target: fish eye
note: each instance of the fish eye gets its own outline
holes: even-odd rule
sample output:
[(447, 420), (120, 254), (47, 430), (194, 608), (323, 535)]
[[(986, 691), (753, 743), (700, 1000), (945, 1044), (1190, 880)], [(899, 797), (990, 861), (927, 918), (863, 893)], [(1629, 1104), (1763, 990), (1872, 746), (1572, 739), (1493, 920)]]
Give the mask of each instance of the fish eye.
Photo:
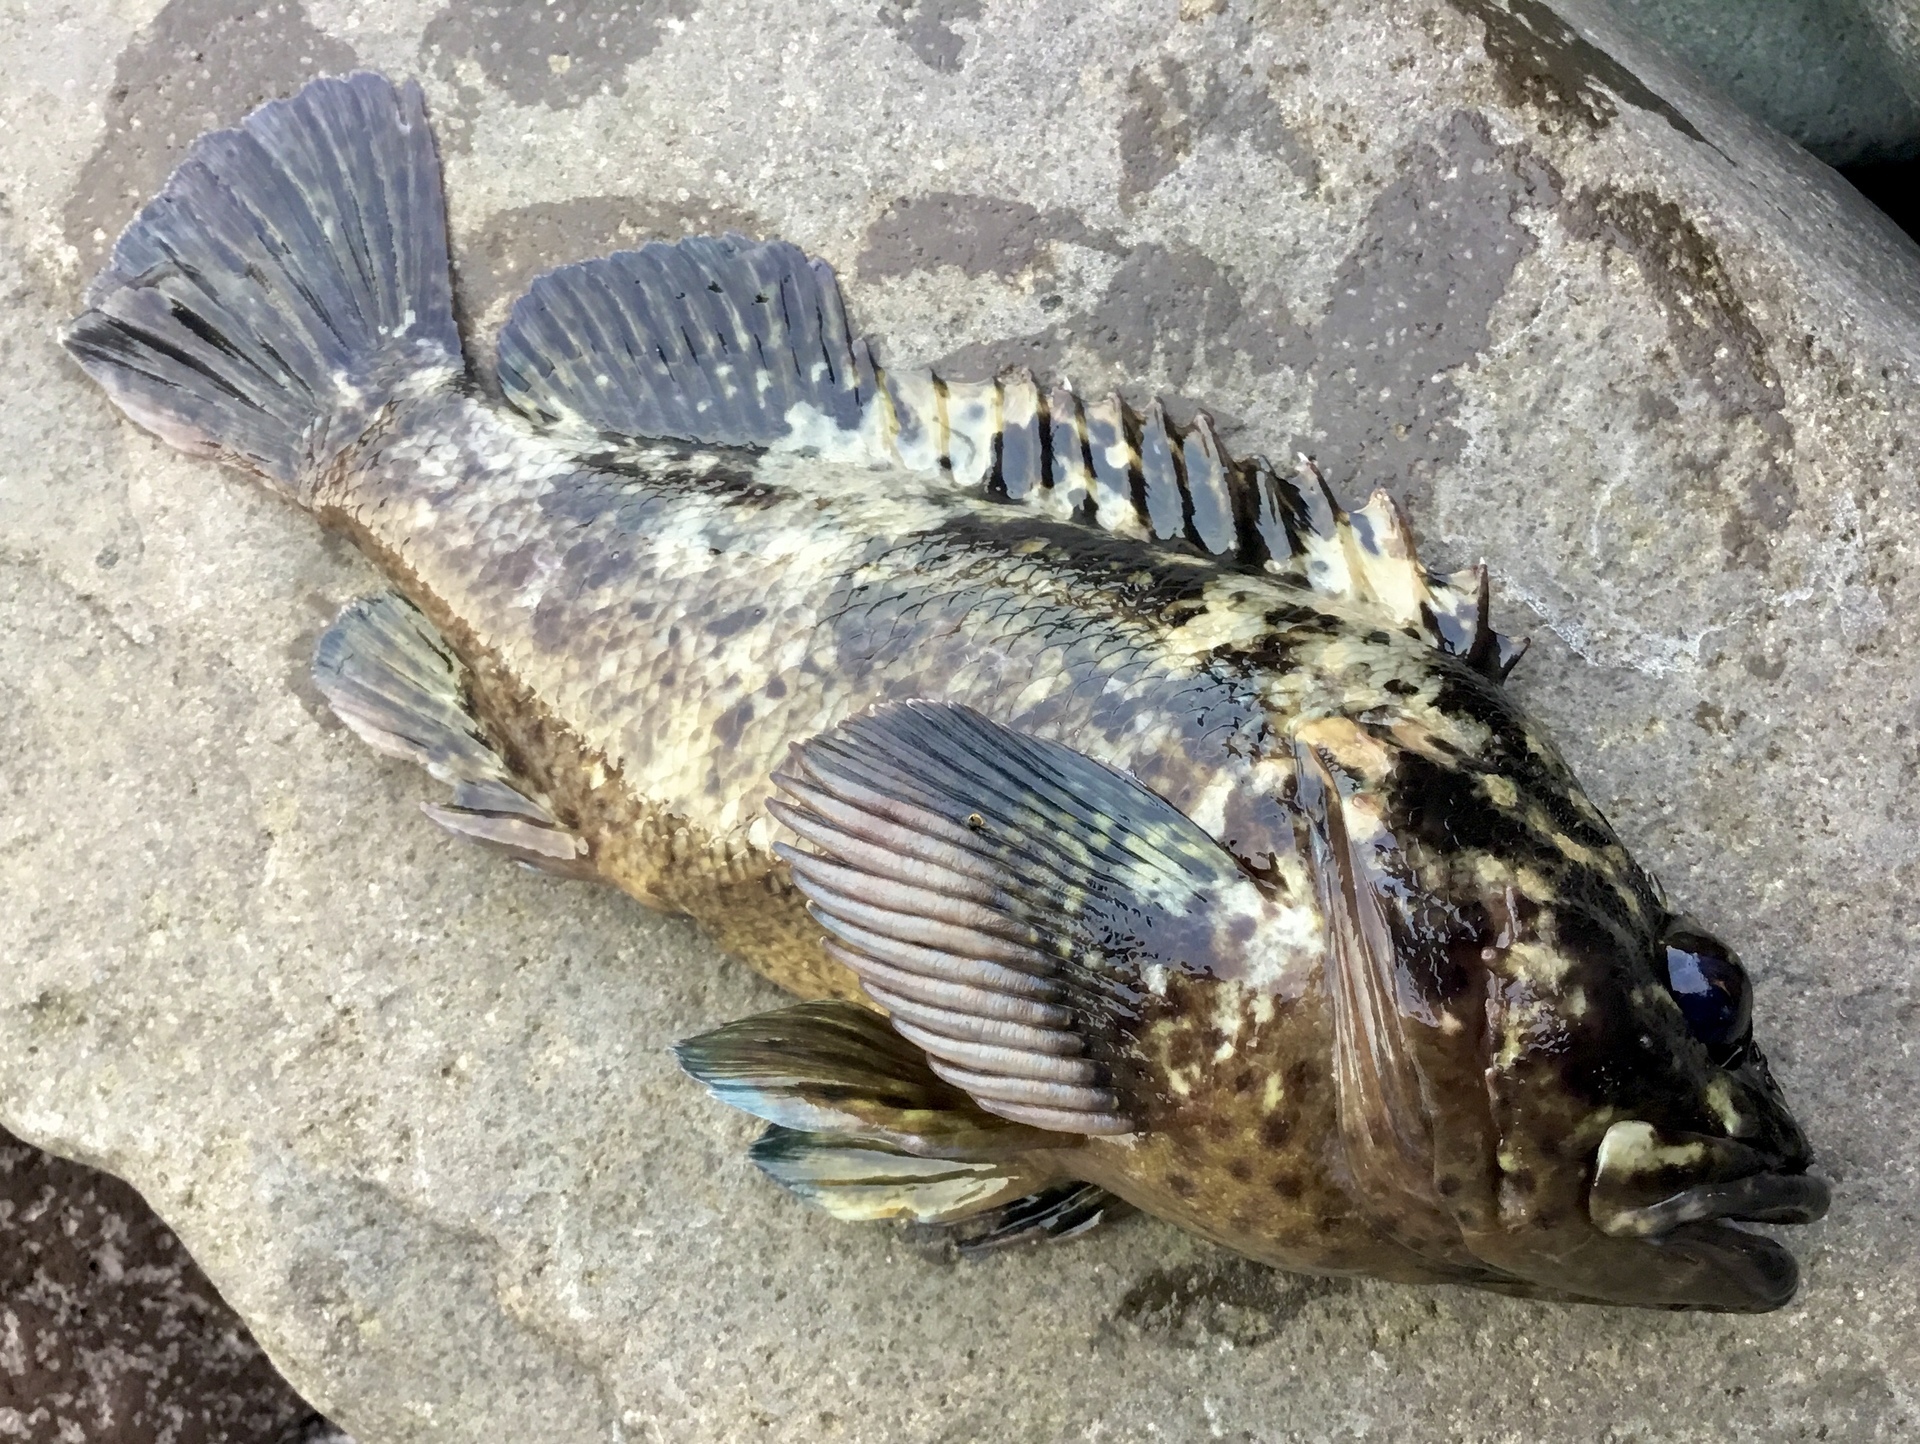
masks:
[(1713, 937), (1684, 921), (1670, 928), (1663, 941), (1667, 988), (1680, 1008), (1694, 1036), (1716, 1053), (1716, 1061), (1724, 1062), (1746, 1042), (1751, 1032), (1752, 994), (1749, 978), (1732, 951)]

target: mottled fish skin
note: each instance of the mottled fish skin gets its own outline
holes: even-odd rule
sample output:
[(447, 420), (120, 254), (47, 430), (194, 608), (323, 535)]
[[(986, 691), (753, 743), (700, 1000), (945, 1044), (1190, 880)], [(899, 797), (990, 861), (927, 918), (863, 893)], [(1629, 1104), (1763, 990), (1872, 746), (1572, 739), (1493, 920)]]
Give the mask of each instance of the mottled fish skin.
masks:
[[(746, 911), (790, 918), (795, 948), (748, 956), (775, 981), (810, 993), (821, 973), (816, 930), (775, 877), (769, 776), (791, 745), (887, 697), (940, 695), (1127, 768), (1176, 804), (1224, 828), (1230, 808), (1247, 851), (1297, 869), (1291, 826), (1274, 801), (1289, 763), (1256, 755), (1266, 716), (1253, 676), (1215, 658), (1227, 626), (1260, 626), (1259, 607), (1297, 607), (1299, 592), (1258, 575), (1226, 579), (1200, 559), (1160, 554), (908, 477), (795, 458), (667, 448), (637, 453), (618, 469), (592, 465), (504, 414), (462, 396), (400, 410), (313, 498), (317, 515), (351, 532), (458, 643), (480, 680), (482, 710), (568, 815), (604, 810), (619, 823), (603, 835), (583, 825), (602, 873), (643, 898), (719, 924)], [(1233, 782), (1265, 769), (1264, 804)]]
[[(855, 978), (820, 953), (817, 929), (771, 853), (770, 775), (795, 743), (889, 698), (941, 698), (1130, 772), (1224, 843), (1285, 909), (1283, 930), (1215, 955), (1208, 975), (1177, 979), (1142, 1017), (1144, 1128), (1124, 1144), (1089, 1139), (1075, 1172), (1243, 1252), (1289, 1267), (1427, 1280), (1505, 1277), (1459, 1240), (1463, 1226), (1590, 1232), (1582, 1172), (1565, 1164), (1628, 1115), (1684, 1132), (1717, 1131), (1728, 1107), (1785, 1116), (1729, 1075), (1699, 1078), (1684, 1047), (1635, 1047), (1636, 1028), (1675, 1033), (1672, 1005), (1650, 997), (1627, 1018), (1598, 1017), (1612, 980), (1597, 979), (1585, 1017), (1567, 1014), (1621, 929), (1656, 934), (1666, 909), (1544, 736), (1485, 678), (1420, 637), (1277, 577), (1128, 541), (909, 475), (797, 457), (678, 446), (586, 458), (475, 398), (450, 392), (402, 406), (314, 494), (315, 512), (349, 531), (449, 636), (475, 671), (480, 712), (588, 846), (599, 875), (650, 903), (688, 913), (773, 981), (805, 997), (861, 997)], [(1462, 1045), (1435, 1068), (1442, 1108), (1462, 1125), (1433, 1131), (1458, 1152), (1384, 1216), (1359, 1205), (1326, 1146), (1339, 1133), (1322, 972), (1326, 933), (1294, 799), (1300, 747), (1320, 748), (1380, 801), (1382, 822), (1411, 849), (1442, 933), (1428, 1001)], [(1489, 1106), (1481, 1028), (1502, 1037)], [(1769, 1141), (1804, 1167), (1798, 1134)], [(1583, 958), (1581, 928), (1610, 933)]]
[[(1115, 980), (1098, 1050), (1061, 1067), (1079, 1113), (978, 1115), (1021, 1153), (999, 1181), (1033, 1193), (1080, 1179), (1244, 1253), (1285, 1267), (1658, 1307), (1775, 1308), (1793, 1293), (1792, 1256), (1722, 1220), (1809, 1221), (1826, 1205), (1806, 1145), (1749, 1034), (1699, 1020), (1746, 985), (1724, 948), (1679, 919), (1499, 680), (1515, 654), (1486, 628), (1484, 575), (1444, 582), (1421, 568), (1404, 521), (1384, 498), (1347, 517), (1323, 490), (1226, 457), (1204, 416), (1186, 431), (1010, 373), (988, 384), (882, 370), (846, 332), (831, 274), (787, 247), (703, 238), (552, 273), (503, 339), (501, 379), (516, 408), (483, 398), (458, 365), (436, 171), (419, 90), (364, 75), (321, 82), (204, 141), (122, 240), (65, 343), (129, 414), (179, 447), (237, 462), (359, 544), (441, 634), (424, 640), (401, 602), (360, 614), (407, 684), (384, 694), (344, 643), (328, 656), (349, 722), (378, 746), (431, 761), (459, 785), (439, 820), (689, 916), (773, 981), (804, 998), (871, 1002), (856, 971), (831, 958), (786, 862), (802, 815), (774, 795), (822, 738), (927, 703), (1117, 771), (1165, 832), (1197, 837), (1241, 902), (1179, 919), (1157, 954), (1103, 958)], [(476, 726), (438, 748), (404, 734), (404, 694), (431, 697), (432, 727)], [(636, 440), (634, 416), (731, 442), (727, 446)], [(1676, 957), (1724, 988), (1681, 997), (1668, 971)]]

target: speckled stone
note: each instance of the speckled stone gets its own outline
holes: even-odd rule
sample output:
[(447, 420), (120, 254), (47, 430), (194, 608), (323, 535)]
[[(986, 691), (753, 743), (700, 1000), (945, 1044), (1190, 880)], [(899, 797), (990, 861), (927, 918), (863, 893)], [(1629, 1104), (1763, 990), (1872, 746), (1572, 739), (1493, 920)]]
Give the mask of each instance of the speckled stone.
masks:
[(1863, 7), (1874, 21), (1889, 52), (1890, 65), (1911, 98), (1920, 106), (1920, 0), (1861, 0)]
[[(0, 1121), (34, 1142), (110, 1166), (154, 1203), (304, 1396), (368, 1444), (424, 1440), (1905, 1439), (1920, 1431), (1920, 1082), (1914, 1064), (1920, 612), (1913, 435), (1920, 434), (1920, 252), (1825, 169), (1578, 0), (1190, 0), (550, 6), (355, 0), (76, 0), (0, 15), (0, 340), (10, 388), (0, 443)], [(440, 835), (417, 813), (427, 780), (372, 756), (328, 716), (304, 677), (314, 635), (373, 573), (276, 501), (123, 425), (53, 343), (100, 251), (196, 130), (350, 59), (422, 76), (447, 145), (449, 202), (467, 317), (481, 343), (520, 283), (544, 264), (700, 224), (781, 232), (840, 266), (858, 319), (901, 362), (1033, 362), (1079, 386), (1208, 406), (1237, 452), (1314, 451), (1344, 486), (1392, 485), (1440, 563), (1489, 560), (1502, 619), (1536, 641), (1517, 681), (1638, 856), (1750, 962), (1766, 1046), (1837, 1187), (1830, 1219), (1796, 1235), (1807, 1284), (1790, 1308), (1758, 1318), (1644, 1315), (1268, 1274), (1144, 1218), (1074, 1244), (956, 1265), (888, 1230), (837, 1225), (781, 1198), (743, 1158), (752, 1130), (673, 1071), (669, 1042), (778, 1000), (686, 927), (605, 892), (525, 875)]]
[(127, 1183), (43, 1152), (0, 1131), (0, 1436), (10, 1440), (100, 1444), (351, 1444), (292, 1391), (168, 1228)]

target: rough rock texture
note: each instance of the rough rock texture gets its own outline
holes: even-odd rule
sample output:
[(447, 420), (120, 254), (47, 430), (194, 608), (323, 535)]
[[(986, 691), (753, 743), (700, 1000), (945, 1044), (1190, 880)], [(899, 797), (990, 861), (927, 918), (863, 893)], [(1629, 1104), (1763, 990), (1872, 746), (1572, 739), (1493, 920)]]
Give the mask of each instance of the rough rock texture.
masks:
[(1920, 0), (1860, 0), (1866, 11), (1875, 22), (1890, 53), (1889, 62), (1911, 98), (1920, 106)]
[(350, 1444), (293, 1393), (165, 1224), (126, 1183), (84, 1166), (53, 1157), (0, 1131), (0, 1366), (0, 1438), (23, 1441), (87, 1441), (104, 1444)]
[[(31, 1140), (116, 1170), (153, 1200), (302, 1393), (362, 1440), (1906, 1439), (1920, 1431), (1920, 1107), (1913, 966), (1920, 911), (1920, 574), (1916, 574), (1920, 252), (1825, 170), (1584, 7), (1527, 0), (1335, 0), (748, 5), (744, 0), (591, 7), (288, 2), (254, 30), (255, 0), (77, 1), (0, 20), (0, 345), (11, 393), (0, 418), (0, 1121)], [(347, 56), (421, 74), (449, 133), (448, 187), (470, 319), (483, 330), (519, 280), (546, 262), (708, 220), (776, 229), (840, 264), (860, 316), (898, 359), (1037, 359), (1083, 386), (1162, 387), (1227, 419), (1240, 448), (1316, 451), (1344, 482), (1398, 487), (1440, 560), (1489, 559), (1504, 617), (1537, 640), (1518, 680), (1642, 859), (1751, 962), (1766, 1044), (1837, 1185), (1832, 1218), (1798, 1236), (1808, 1281), (1793, 1307), (1758, 1319), (1647, 1315), (1267, 1274), (1145, 1219), (1080, 1243), (956, 1267), (883, 1228), (840, 1227), (783, 1199), (743, 1159), (750, 1128), (673, 1073), (666, 1043), (775, 999), (686, 928), (598, 890), (540, 880), (449, 841), (418, 816), (425, 779), (374, 758), (327, 717), (303, 677), (313, 635), (371, 572), (271, 499), (122, 425), (52, 342), (93, 258), (191, 129)]]
[(1920, 8), (1912, 0), (1611, 0), (1622, 19), (1693, 66), (1734, 99), (1835, 166), (1890, 161), (1920, 156)]

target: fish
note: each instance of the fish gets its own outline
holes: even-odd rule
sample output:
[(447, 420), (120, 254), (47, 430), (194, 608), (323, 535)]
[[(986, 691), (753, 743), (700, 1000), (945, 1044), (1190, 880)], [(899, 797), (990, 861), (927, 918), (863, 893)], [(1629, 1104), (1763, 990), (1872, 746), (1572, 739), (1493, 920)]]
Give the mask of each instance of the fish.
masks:
[(203, 138), (119, 238), (63, 345), (126, 417), (180, 450), (233, 466), (359, 546), (390, 586), (347, 606), (317, 644), (312, 675), (338, 717), (377, 751), (417, 762), (451, 791), (423, 809), (434, 823), (532, 868), (605, 883), (697, 923), (797, 1002), (683, 1040), (677, 1061), (711, 1096), (764, 1122), (750, 1159), (796, 1198), (845, 1220), (904, 1220), (970, 1254), (1075, 1237), (1137, 1209), (1281, 1270), (1472, 1286), (1524, 1297), (1666, 1309), (1773, 1310), (1798, 1287), (1793, 1251), (1752, 1225), (1814, 1222), (1830, 1195), (1753, 1032), (1751, 980), (1733, 950), (1668, 900), (1503, 684), (1523, 647), (1492, 628), (1486, 568), (1441, 575), (1421, 563), (1409, 522), (1384, 490), (1347, 511), (1307, 457), (1282, 468), (1229, 455), (1209, 417), (1084, 397), (1015, 368), (978, 382), (887, 364), (851, 328), (833, 269), (785, 241), (695, 235), (546, 271), (512, 307), (484, 386), (456, 328), (440, 170), (421, 88), (364, 72), (320, 79)]

